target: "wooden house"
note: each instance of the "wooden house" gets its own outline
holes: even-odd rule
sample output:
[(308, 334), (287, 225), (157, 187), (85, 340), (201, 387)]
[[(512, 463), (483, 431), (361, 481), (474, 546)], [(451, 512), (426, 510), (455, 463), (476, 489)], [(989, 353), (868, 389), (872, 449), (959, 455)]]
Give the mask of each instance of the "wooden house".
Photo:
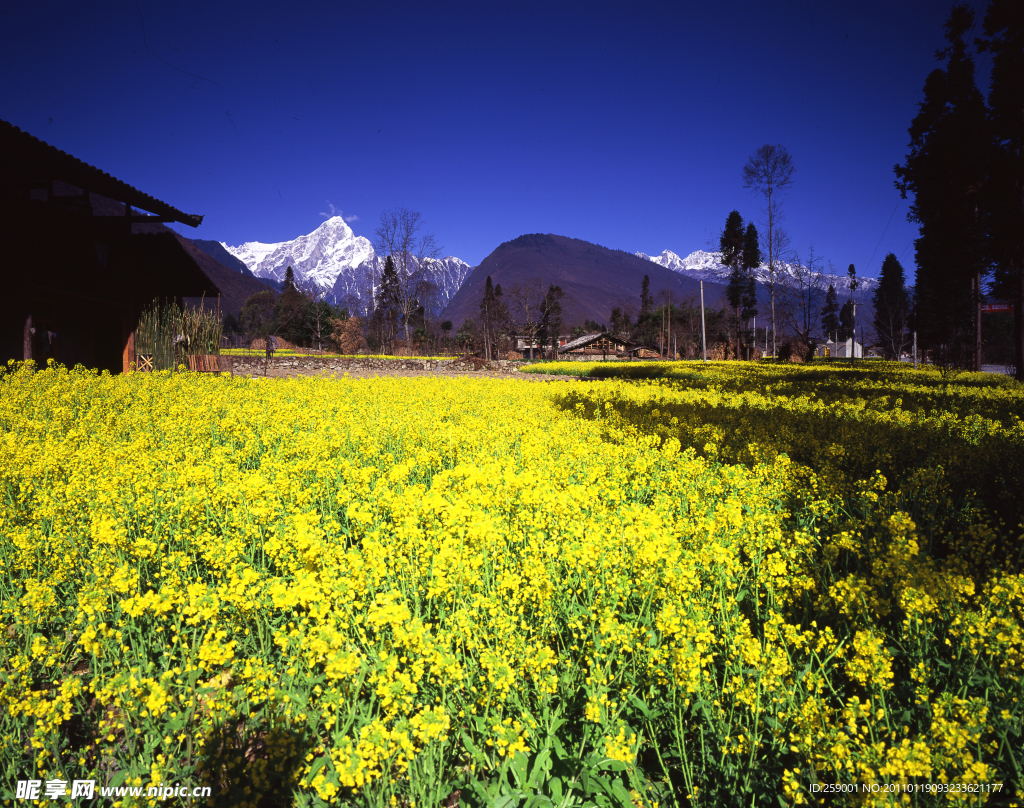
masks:
[(135, 362), (134, 335), (140, 311), (158, 297), (180, 303), (183, 297), (218, 297), (219, 290), (171, 231), (140, 233), (156, 224), (176, 222), (197, 228), (203, 216), (185, 213), (36, 138), (4, 121), (0, 121), (0, 247), (2, 251), (4, 295), (0, 295), (0, 361), (33, 359), (40, 365), (52, 358), (69, 367), (77, 364), (113, 372), (127, 371)]
[(580, 337), (559, 348), (559, 358), (565, 360), (590, 361), (599, 361), (609, 359), (631, 359), (639, 347), (628, 341), (609, 332), (597, 332)]

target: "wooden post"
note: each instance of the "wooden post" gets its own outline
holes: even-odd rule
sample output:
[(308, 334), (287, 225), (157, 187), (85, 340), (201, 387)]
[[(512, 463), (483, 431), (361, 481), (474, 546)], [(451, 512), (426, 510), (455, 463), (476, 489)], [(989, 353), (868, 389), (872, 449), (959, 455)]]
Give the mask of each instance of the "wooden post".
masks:
[(33, 318), (30, 312), (26, 317), (23, 329), (23, 360), (27, 361), (33, 359), (32, 342), (32, 338)]
[(130, 312), (128, 315), (122, 318), (122, 334), (123, 342), (122, 365), (122, 372), (127, 373), (134, 369), (135, 363), (134, 329), (132, 326), (132, 319)]
[(973, 361), (975, 372), (981, 372), (982, 350), (982, 326), (981, 307), (982, 303), (981, 299), (980, 272), (976, 272), (973, 281), (974, 297), (975, 341)]

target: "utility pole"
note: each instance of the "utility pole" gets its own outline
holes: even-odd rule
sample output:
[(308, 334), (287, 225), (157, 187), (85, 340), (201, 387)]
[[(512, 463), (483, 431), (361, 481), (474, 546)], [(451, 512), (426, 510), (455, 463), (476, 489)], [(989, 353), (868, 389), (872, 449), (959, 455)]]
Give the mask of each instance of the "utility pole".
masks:
[(850, 355), (851, 365), (853, 362), (855, 357), (856, 351), (856, 304), (855, 300), (852, 304), (853, 318), (853, 323)]
[(914, 365), (914, 369), (917, 370), (918, 368), (917, 340), (916, 329), (913, 333), (913, 343)]

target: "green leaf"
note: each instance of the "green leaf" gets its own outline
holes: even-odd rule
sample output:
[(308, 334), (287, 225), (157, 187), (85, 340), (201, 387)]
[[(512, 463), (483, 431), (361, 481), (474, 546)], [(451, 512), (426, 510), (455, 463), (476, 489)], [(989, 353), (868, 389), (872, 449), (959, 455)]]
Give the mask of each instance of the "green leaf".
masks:
[(661, 710), (653, 710), (642, 700), (634, 694), (630, 693), (627, 697), (631, 704), (638, 709), (647, 721), (652, 722), (660, 715)]
[(330, 756), (320, 756), (313, 761), (307, 778), (312, 779), (321, 769), (325, 767), (330, 760)]
[(515, 779), (516, 786), (521, 789), (525, 785), (528, 780), (528, 766), (529, 758), (522, 752), (518, 750), (510, 762), (509, 767), (512, 774)]
[(552, 767), (551, 760), (551, 753), (550, 749), (544, 748), (537, 755), (528, 782), (531, 786), (535, 787), (545, 780)]
[(588, 779), (585, 788), (585, 793), (588, 795), (606, 794), (612, 796), (611, 784), (608, 779), (600, 775), (591, 773)]
[(619, 772), (624, 771), (628, 768), (627, 764), (621, 761), (609, 758), (606, 758), (597, 764), (596, 770), (601, 771), (612, 771)]
[(461, 733), (462, 740), (465, 747), (476, 760), (485, 761), (486, 758), (478, 747), (473, 742), (463, 730)]
[(612, 783), (612, 791), (615, 798), (619, 800), (620, 805), (624, 808), (632, 808), (633, 803), (629, 793), (621, 783), (617, 781)]

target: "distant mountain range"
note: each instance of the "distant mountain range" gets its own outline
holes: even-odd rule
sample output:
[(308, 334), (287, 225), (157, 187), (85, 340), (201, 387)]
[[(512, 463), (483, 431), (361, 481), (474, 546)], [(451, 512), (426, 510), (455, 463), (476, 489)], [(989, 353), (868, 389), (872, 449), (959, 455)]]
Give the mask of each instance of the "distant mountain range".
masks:
[[(727, 284), (731, 269), (727, 266), (721, 263), (721, 253), (699, 250), (691, 253), (684, 258), (669, 250), (665, 250), (658, 256), (650, 256), (641, 252), (635, 253), (639, 257), (648, 260), (673, 271), (694, 278)], [(795, 284), (798, 269), (797, 265), (783, 262), (777, 265), (777, 283), (787, 284)], [(872, 295), (877, 287), (877, 281), (872, 278), (858, 277), (855, 296), (858, 300)], [(763, 263), (753, 271), (758, 283), (767, 285), (769, 281), (769, 272), (767, 263)], [(848, 279), (845, 273), (834, 277), (834, 281), (837, 293), (849, 290)], [(814, 272), (811, 277), (826, 289), (830, 279), (826, 272)]]
[[(550, 234), (528, 234), (501, 244), (475, 268), (453, 255), (431, 263), (424, 273), (435, 291), (426, 302), (430, 316), (460, 325), (466, 318), (476, 317), (487, 275), (506, 290), (523, 289), (530, 285), (560, 285), (566, 293), (562, 311), (566, 323), (607, 322), (613, 306), (637, 309), (643, 275), (650, 275), (652, 296), (671, 286), (673, 295), (683, 299), (699, 295), (699, 281), (705, 281), (705, 303), (716, 306), (722, 302), (730, 269), (721, 263), (721, 253), (699, 250), (682, 257), (669, 249), (656, 256), (607, 249), (581, 240)], [(367, 238), (357, 236), (343, 218), (334, 215), (310, 233), (281, 243), (247, 242), (235, 247), (218, 241), (194, 240), (195, 246), (240, 275), (279, 289), (290, 265), (300, 286), (322, 289), (328, 302), (348, 306), (353, 312), (368, 309), (384, 263)], [(777, 267), (777, 283), (793, 284), (801, 268), (785, 262)], [(876, 279), (858, 277), (857, 301), (867, 302), (877, 286)], [(759, 297), (767, 301), (768, 267), (764, 264), (753, 271), (760, 285)], [(833, 278), (841, 301), (848, 289), (846, 274)], [(823, 272), (816, 272), (814, 280), (826, 286), (830, 279)], [(668, 276), (652, 268), (651, 263), (670, 271)]]
[[(280, 282), (284, 279), (287, 268), (291, 267), (300, 286), (313, 286), (325, 292), (328, 301), (356, 308), (365, 307), (371, 299), (375, 283), (383, 268), (383, 259), (375, 254), (373, 246), (365, 237), (356, 236), (341, 216), (335, 216), (326, 220), (312, 232), (289, 241), (274, 243), (249, 242), (233, 247), (218, 241), (218, 247), (233, 258), (255, 277)], [(473, 269), (466, 263), (452, 255), (438, 261), (431, 261), (424, 274), (436, 289), (433, 300), (427, 302), (435, 315), (447, 304)]]

